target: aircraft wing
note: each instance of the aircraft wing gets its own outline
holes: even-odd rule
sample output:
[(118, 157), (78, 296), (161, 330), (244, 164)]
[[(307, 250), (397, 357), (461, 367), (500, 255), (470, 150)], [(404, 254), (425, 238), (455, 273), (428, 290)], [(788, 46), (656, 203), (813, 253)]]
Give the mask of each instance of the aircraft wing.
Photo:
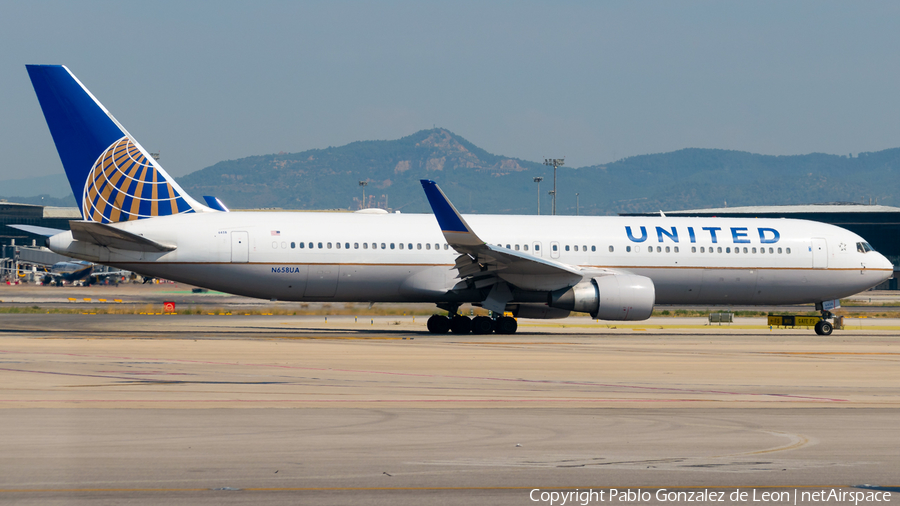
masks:
[(567, 264), (488, 244), (478, 237), (435, 182), (430, 180), (420, 180), (439, 225), (448, 244), (461, 254), (456, 260), (455, 268), (459, 272), (458, 277), (473, 284), (475, 288), (482, 288), (494, 285), (485, 304), (489, 309), (497, 310), (488, 306), (493, 296), (498, 302), (508, 295), (508, 300), (512, 299), (509, 287), (506, 283), (525, 290), (554, 290), (574, 285), (583, 279), (584, 273), (578, 268)]

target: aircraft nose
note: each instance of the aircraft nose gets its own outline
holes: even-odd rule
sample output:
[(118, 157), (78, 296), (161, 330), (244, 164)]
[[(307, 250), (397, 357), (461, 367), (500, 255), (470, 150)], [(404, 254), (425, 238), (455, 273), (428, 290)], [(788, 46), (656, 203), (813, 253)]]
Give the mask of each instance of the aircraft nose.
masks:
[(881, 268), (888, 269), (894, 269), (893, 263), (883, 255), (879, 253), (880, 259), (879, 263)]

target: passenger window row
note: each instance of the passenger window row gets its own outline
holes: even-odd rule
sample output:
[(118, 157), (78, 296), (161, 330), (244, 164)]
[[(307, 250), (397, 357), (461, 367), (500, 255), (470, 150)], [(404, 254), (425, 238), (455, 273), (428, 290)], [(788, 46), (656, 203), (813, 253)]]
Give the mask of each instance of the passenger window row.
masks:
[[(733, 253), (738, 254), (742, 253), (747, 254), (757, 254), (757, 247), (733, 247)], [(768, 254), (783, 254), (781, 253), (790, 254), (791, 252), (791, 248), (785, 248), (784, 250), (780, 247), (776, 248), (768, 247)], [(716, 247), (715, 252), (713, 247), (708, 247), (708, 253), (723, 253), (723, 247)], [(760, 247), (758, 253), (761, 254), (766, 254), (767, 252), (765, 247)], [(724, 253), (732, 253), (732, 247), (725, 247)], [(702, 246), (698, 249), (700, 253), (705, 253), (707, 248)], [(697, 253), (697, 247), (692, 247), (692, 252)]]
[[(383, 243), (369, 242), (361, 243), (356, 242), (352, 244), (352, 249), (371, 249), (375, 250), (379, 249), (422, 250), (449, 250), (449, 244), (429, 243), (416, 243), (414, 248), (414, 243)], [(348, 242), (295, 242), (293, 241), (288, 244), (291, 249), (351, 249), (351, 244)], [(287, 242), (281, 242), (280, 248), (285, 249), (289, 247)], [(278, 249), (279, 245), (278, 241), (273, 241), (272, 246), (273, 249)]]
[[(757, 254), (757, 247), (733, 247), (708, 247), (700, 246), (699, 253), (714, 253)], [(679, 246), (669, 247), (655, 246), (655, 252), (659, 253), (663, 252), (668, 253), (672, 252), (679, 253)], [(791, 248), (776, 248), (768, 247), (768, 254), (791, 254)], [(626, 252), (640, 252), (640, 246), (629, 246), (626, 246)], [(646, 246), (646, 252), (650, 253), (654, 253), (654, 246)], [(758, 254), (766, 254), (766, 248), (760, 246)], [(692, 245), (691, 250), (692, 253), (697, 253), (699, 248)]]

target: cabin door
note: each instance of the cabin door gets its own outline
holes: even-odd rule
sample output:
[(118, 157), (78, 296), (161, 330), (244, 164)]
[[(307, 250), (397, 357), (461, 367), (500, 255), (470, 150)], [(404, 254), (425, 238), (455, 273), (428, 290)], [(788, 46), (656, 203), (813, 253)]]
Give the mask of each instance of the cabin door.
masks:
[(235, 232), (231, 232), (231, 263), (247, 263), (249, 259), (249, 233), (245, 231), (239, 231)]
[(828, 257), (827, 244), (825, 238), (812, 238), (812, 268), (828, 268)]

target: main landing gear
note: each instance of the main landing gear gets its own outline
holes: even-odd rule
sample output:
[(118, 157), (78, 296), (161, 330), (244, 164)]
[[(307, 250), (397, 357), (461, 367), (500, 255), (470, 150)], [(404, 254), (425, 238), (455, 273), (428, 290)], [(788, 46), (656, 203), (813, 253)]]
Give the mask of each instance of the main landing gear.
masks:
[(442, 315), (434, 315), (429, 318), (427, 322), (427, 327), (430, 332), (436, 334), (443, 334), (449, 332), (456, 334), (488, 334), (494, 332), (501, 334), (514, 334), (517, 330), (517, 323), (515, 319), (511, 317), (499, 317), (494, 320), (488, 317), (482, 316), (471, 318), (457, 314), (449, 318)]

